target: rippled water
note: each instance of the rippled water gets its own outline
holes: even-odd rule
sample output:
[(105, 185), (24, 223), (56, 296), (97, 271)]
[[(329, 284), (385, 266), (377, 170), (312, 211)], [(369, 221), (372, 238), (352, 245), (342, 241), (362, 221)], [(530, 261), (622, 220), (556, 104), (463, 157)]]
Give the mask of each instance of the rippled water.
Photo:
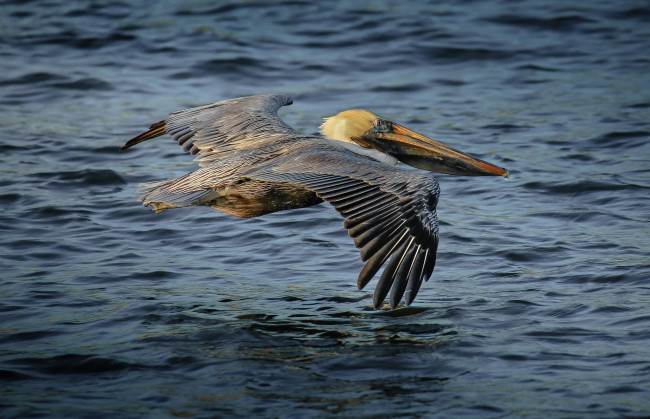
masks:
[[(154, 416), (206, 417), (235, 414), (286, 417), (359, 416), (460, 417), (640, 417), (650, 415), (650, 281), (649, 277), (650, 137), (650, 10), (646, 1), (598, 2), (523, 1), (461, 2), (210, 2), (73, 2), (47, 1), (2, 4), (0, 19), (0, 253), (0, 408), (4, 417)], [(194, 163), (170, 142), (160, 140), (124, 153), (116, 151), (123, 142), (173, 110), (239, 96), (280, 91), (294, 96), (295, 105), (282, 110), (281, 117), (305, 133), (315, 133), (321, 118), (347, 108), (363, 107), (511, 169), (512, 179), (440, 177), (441, 242), (436, 270), (411, 307), (393, 312), (371, 310), (371, 287), (359, 293), (354, 282), (362, 264), (335, 211), (325, 205), (243, 221), (203, 207), (154, 214), (136, 203), (137, 183), (178, 176), (194, 169)]]

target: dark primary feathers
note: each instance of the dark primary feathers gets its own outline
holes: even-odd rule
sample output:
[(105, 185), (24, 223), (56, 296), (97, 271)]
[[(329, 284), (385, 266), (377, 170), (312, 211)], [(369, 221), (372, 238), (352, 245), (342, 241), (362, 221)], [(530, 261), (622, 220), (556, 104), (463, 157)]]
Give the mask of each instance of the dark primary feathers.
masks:
[(373, 299), (374, 307), (379, 307), (392, 287), (390, 302), (391, 308), (395, 308), (405, 295), (405, 305), (410, 305), (417, 294), (423, 280), (427, 280), (431, 275), (435, 264), (438, 241), (438, 223), (435, 210), (439, 191), (437, 182), (431, 177), (413, 177), (396, 181), (377, 176), (366, 176), (362, 179), (351, 173), (347, 175), (313, 173), (313, 171), (304, 170), (297, 174), (283, 174), (274, 178), (291, 180), (315, 191), (319, 197), (331, 204), (346, 219), (344, 224), (366, 263), (359, 275), (357, 283), (359, 289), (363, 289), (385, 263), (390, 258), (377, 284)]
[[(390, 306), (396, 308), (403, 296), (406, 306), (412, 303), (423, 281), (431, 276), (435, 263), (438, 240), (438, 224), (436, 211), (439, 189), (437, 181), (427, 173), (384, 164), (366, 156), (354, 153), (349, 145), (322, 137), (300, 135), (276, 116), (279, 107), (293, 103), (290, 97), (282, 95), (260, 95), (224, 101), (172, 113), (167, 120), (153, 124), (149, 131), (127, 142), (123, 149), (168, 132), (185, 151), (198, 155), (201, 168), (180, 178), (143, 184), (141, 201), (159, 211), (171, 208), (198, 205), (210, 206), (237, 216), (255, 216), (274, 211), (301, 207), (327, 201), (346, 219), (344, 224), (366, 263), (358, 277), (358, 287), (362, 290), (385, 264), (375, 290), (373, 304), (378, 309), (390, 291)], [(281, 202), (273, 202), (278, 195)]]

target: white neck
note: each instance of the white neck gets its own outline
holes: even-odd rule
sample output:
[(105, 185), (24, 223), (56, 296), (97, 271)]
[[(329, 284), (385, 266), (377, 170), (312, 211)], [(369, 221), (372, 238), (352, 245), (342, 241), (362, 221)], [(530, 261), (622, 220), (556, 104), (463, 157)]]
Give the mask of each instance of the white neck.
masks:
[(398, 164), (399, 160), (394, 157), (374, 149), (370, 148), (365, 148), (360, 146), (355, 143), (334, 140), (337, 144), (357, 154), (364, 155), (386, 164), (393, 165), (393, 166)]

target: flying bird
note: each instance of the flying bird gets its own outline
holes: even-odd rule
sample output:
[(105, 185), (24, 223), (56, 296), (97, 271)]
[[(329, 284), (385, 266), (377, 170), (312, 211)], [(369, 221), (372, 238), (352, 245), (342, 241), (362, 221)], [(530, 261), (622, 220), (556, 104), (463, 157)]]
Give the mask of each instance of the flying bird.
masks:
[(157, 212), (187, 206), (207, 206), (237, 217), (255, 217), (278, 211), (312, 206), (327, 201), (345, 220), (344, 225), (365, 262), (356, 282), (362, 290), (388, 260), (374, 290), (373, 305), (378, 310), (390, 291), (390, 308), (395, 309), (403, 298), (406, 306), (412, 303), (423, 281), (429, 280), (434, 268), (438, 243), (438, 222), (436, 212), (440, 186), (431, 174), (403, 166), (400, 162), (418, 169), (455, 175), (478, 176), (510, 176), (507, 170), (461, 152), (365, 110), (348, 110), (326, 119), (321, 126), (322, 136), (300, 134), (277, 116), (280, 107), (292, 104), (292, 99), (285, 95), (259, 95), (228, 100), (174, 112), (165, 120), (152, 124), (149, 130), (126, 142), (122, 150), (144, 141), (168, 134), (187, 152), (196, 156), (201, 168), (179, 178), (141, 184), (139, 200)]

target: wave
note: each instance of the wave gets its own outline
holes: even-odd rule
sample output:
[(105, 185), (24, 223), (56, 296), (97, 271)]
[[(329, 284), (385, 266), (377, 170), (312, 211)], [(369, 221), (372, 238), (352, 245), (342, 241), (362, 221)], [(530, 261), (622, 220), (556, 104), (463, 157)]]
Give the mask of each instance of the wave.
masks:
[(522, 186), (527, 189), (542, 191), (555, 194), (579, 194), (606, 191), (639, 190), (649, 188), (641, 185), (620, 183), (614, 180), (583, 180), (563, 183), (559, 182), (543, 182), (537, 181), (525, 183)]
[(41, 172), (32, 174), (28, 177), (45, 181), (50, 185), (54, 187), (70, 187), (108, 185), (121, 185), (126, 183), (124, 179), (113, 170), (105, 169), (83, 169), (76, 171), (50, 172)]
[(544, 18), (515, 14), (504, 14), (499, 16), (491, 17), (484, 20), (495, 23), (524, 27), (527, 29), (548, 30), (564, 32), (577, 30), (586, 24), (592, 24), (597, 22), (592, 19), (578, 15), (566, 15)]

